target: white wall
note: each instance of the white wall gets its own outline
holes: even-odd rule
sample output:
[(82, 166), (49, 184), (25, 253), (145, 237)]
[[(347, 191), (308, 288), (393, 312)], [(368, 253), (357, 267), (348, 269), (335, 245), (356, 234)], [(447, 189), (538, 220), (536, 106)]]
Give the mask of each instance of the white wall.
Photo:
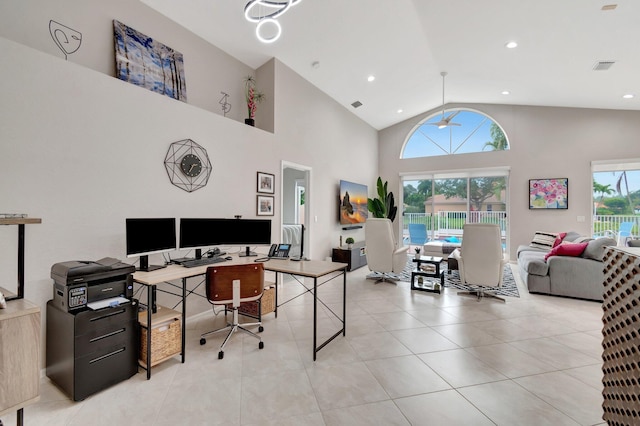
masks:
[(356, 241), (364, 241), (364, 230), (343, 231), (339, 225), (337, 212), (339, 188), (339, 180), (343, 179), (368, 185), (370, 197), (376, 195), (374, 186), (377, 176), (378, 152), (375, 145), (371, 145), (370, 141), (377, 140), (377, 131), (365, 124), (335, 102), (324, 102), (317, 89), (280, 62), (276, 60), (276, 69), (275, 130), (278, 141), (288, 141), (286, 147), (281, 151), (283, 160), (312, 168), (308, 202), (307, 207), (310, 211), (311, 223), (307, 225), (312, 243), (311, 253), (314, 258), (321, 259), (331, 255), (331, 248), (339, 245), (339, 235), (354, 237)]
[[(188, 103), (221, 115), (223, 111), (218, 103), (222, 96), (221, 91), (228, 93), (232, 108), (226, 117), (242, 122), (248, 117), (244, 103), (244, 77), (253, 73), (252, 69), (239, 61), (233, 59), (223, 51), (205, 41), (146, 5), (136, 0), (18, 0), (0, 1), (0, 36), (34, 48), (64, 60), (64, 55), (54, 42), (49, 32), (49, 21), (53, 20), (82, 33), (82, 43), (78, 51), (68, 56), (69, 61), (111, 76), (115, 76), (114, 38), (112, 21), (115, 19), (183, 54), (184, 58), (186, 88)], [(262, 88), (258, 79), (258, 89)]]
[[(511, 260), (515, 260), (515, 251), (520, 244), (527, 244), (536, 230), (557, 232), (573, 230), (590, 236), (592, 207), (591, 197), (592, 179), (590, 164), (595, 160), (640, 158), (640, 146), (637, 142), (637, 136), (640, 132), (640, 111), (626, 111), (476, 104), (451, 104), (450, 107), (462, 107), (483, 111), (502, 126), (509, 139), (510, 150), (502, 152), (489, 152), (400, 160), (403, 143), (412, 128), (430, 113), (422, 114), (379, 132), (379, 170), (384, 179), (388, 179), (390, 187), (398, 191), (400, 173), (412, 172), (416, 173), (507, 166), (511, 168), (509, 191), (510, 252)], [(569, 204), (567, 210), (528, 210), (528, 180), (534, 178), (549, 178), (569, 177)], [(577, 222), (577, 216), (584, 216), (586, 221), (582, 223)]]
[[(313, 258), (323, 259), (337, 243), (340, 230), (335, 214), (337, 185), (341, 178), (371, 182), (377, 174), (377, 132), (283, 65), (277, 63), (273, 98), (277, 99), (275, 133), (267, 132), (126, 83), (102, 73), (0, 37), (0, 74), (0, 192), (0, 213), (26, 213), (31, 217), (42, 217), (43, 224), (26, 226), (26, 298), (40, 304), (44, 331), (46, 301), (52, 297), (51, 265), (70, 260), (95, 260), (107, 256), (125, 259), (125, 217), (232, 217), (237, 214), (256, 218), (256, 171), (274, 173), (279, 188), (281, 160), (288, 160), (313, 167), (313, 216), (319, 217), (308, 227), (313, 234), (311, 252)], [(213, 167), (209, 185), (189, 194), (172, 185), (164, 168), (164, 159), (170, 143), (187, 138), (194, 140), (208, 151)], [(17, 228), (4, 226), (0, 230), (0, 286), (15, 288), (16, 278)], [(275, 196), (276, 211), (273, 220), (273, 240), (280, 240), (280, 195), (277, 189)], [(189, 297), (187, 310), (190, 316), (209, 308), (203, 299)], [(151, 263), (161, 263), (160, 256), (152, 256)], [(354, 168), (352, 159), (357, 156), (361, 159)], [(102, 52), (112, 58), (112, 49)], [(225, 58), (231, 64), (237, 63), (231, 58)], [(198, 283), (190, 280), (190, 288)]]

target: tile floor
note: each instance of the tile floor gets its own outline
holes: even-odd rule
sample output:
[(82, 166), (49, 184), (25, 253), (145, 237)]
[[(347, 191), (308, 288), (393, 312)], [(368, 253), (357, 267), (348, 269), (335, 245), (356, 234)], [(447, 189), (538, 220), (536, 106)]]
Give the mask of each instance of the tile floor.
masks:
[[(367, 267), (348, 273), (347, 332), (319, 351), (317, 362), (312, 362), (312, 308), (310, 295), (297, 298), (281, 308), (277, 320), (272, 313), (265, 317), (264, 349), (259, 351), (256, 339), (236, 336), (228, 344), (223, 361), (216, 358), (221, 337), (210, 337), (206, 345), (199, 346), (199, 334), (223, 323), (221, 316), (214, 318), (210, 311), (188, 320), (186, 364), (179, 363), (179, 356), (154, 368), (150, 382), (142, 370), (134, 377), (77, 403), (71, 401), (45, 377), (42, 381), (40, 402), (25, 409), (25, 425), (382, 425), (602, 425), (601, 346), (601, 309), (599, 303), (528, 294), (516, 272), (521, 298), (508, 298), (507, 303), (459, 296), (449, 288), (442, 295), (409, 291), (409, 283), (379, 284), (366, 280)], [(319, 315), (320, 336), (331, 336), (339, 327), (326, 309), (340, 309), (340, 282), (321, 286), (321, 296), (328, 302)], [(279, 296), (297, 291), (297, 284), (286, 281)], [(15, 414), (2, 417), (5, 426), (15, 425)]]

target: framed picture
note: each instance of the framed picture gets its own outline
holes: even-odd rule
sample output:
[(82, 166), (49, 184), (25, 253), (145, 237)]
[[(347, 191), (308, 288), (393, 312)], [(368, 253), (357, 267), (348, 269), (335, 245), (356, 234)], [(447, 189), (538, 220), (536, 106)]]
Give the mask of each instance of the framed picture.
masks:
[(551, 179), (529, 179), (529, 209), (568, 209), (568, 178), (555, 178)]
[(275, 186), (275, 176), (272, 174), (260, 172), (257, 172), (257, 193), (269, 193), (273, 194)]
[(181, 101), (187, 102), (183, 54), (116, 20), (113, 20), (115, 44), (116, 68), (116, 77), (120, 79)]
[(258, 195), (257, 198), (257, 216), (274, 216), (274, 197), (270, 196)]

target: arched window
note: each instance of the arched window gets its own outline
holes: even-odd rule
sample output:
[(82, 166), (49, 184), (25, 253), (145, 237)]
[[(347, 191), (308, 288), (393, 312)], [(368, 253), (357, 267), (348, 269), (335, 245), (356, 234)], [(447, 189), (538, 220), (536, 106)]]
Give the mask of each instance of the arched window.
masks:
[[(401, 155), (402, 159), (489, 151), (508, 150), (509, 146), (508, 139), (500, 126), (492, 119), (483, 113), (467, 109), (452, 109), (442, 112), (435, 113), (416, 126), (406, 139)], [(444, 119), (449, 122), (448, 126), (442, 128), (438, 125)]]

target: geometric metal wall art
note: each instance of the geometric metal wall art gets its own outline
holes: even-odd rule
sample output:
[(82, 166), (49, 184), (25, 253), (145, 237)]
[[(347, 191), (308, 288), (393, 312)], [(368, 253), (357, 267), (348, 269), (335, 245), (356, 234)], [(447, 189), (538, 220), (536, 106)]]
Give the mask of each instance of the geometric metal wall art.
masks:
[(167, 152), (164, 163), (167, 174), (172, 184), (188, 192), (192, 192), (206, 186), (212, 171), (212, 166), (205, 148), (190, 139), (186, 139), (177, 142), (171, 143)]

